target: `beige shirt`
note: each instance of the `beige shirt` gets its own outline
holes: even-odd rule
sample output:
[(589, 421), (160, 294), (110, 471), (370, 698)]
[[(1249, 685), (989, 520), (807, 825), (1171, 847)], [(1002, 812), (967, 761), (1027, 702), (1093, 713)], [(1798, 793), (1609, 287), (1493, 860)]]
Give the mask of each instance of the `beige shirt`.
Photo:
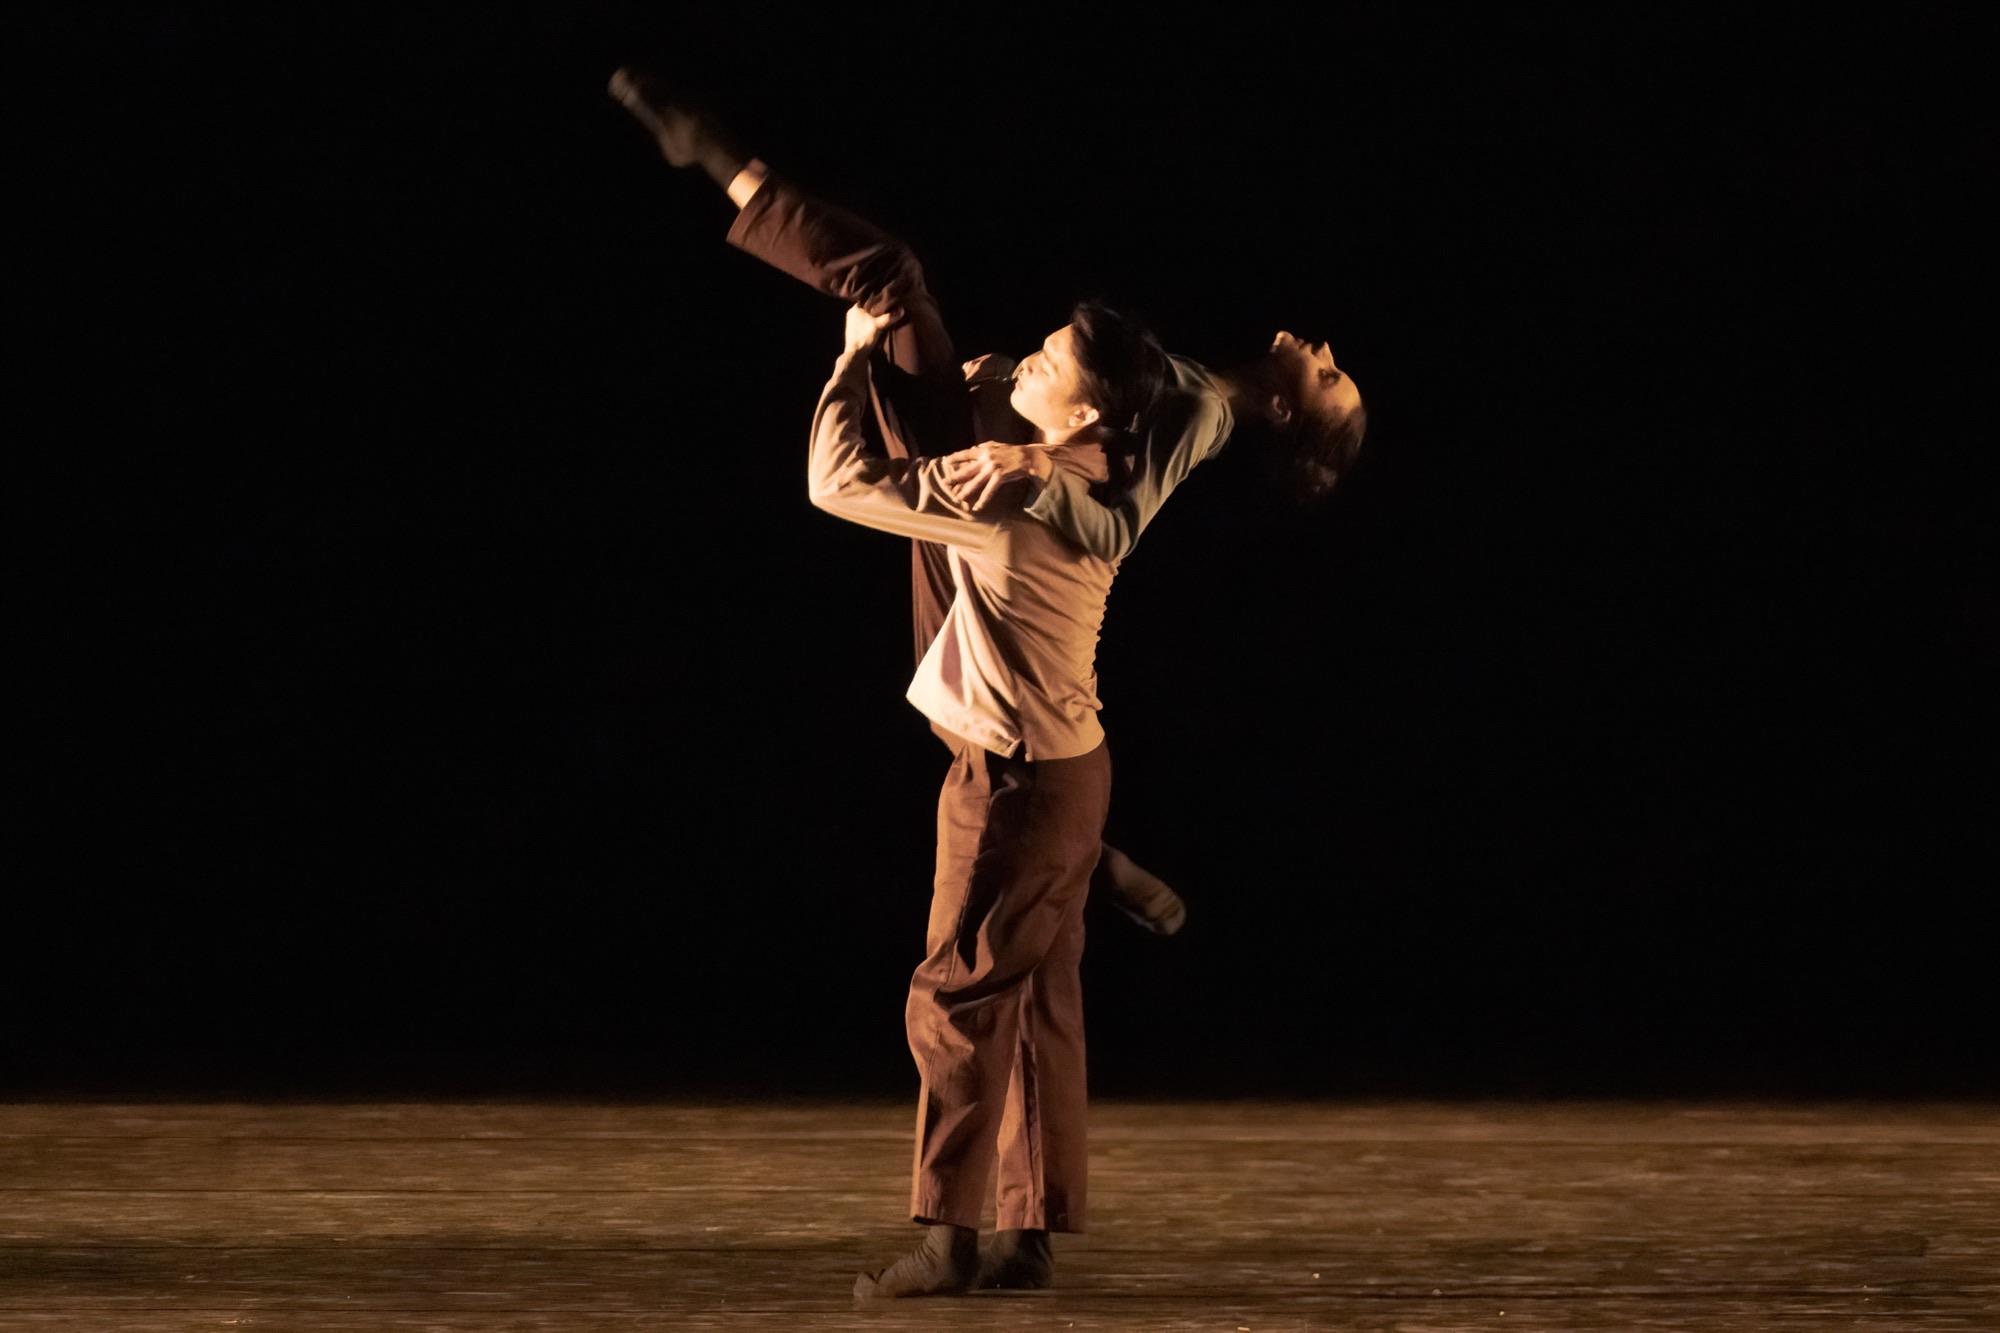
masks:
[[(1094, 657), (1115, 565), (1082, 552), (1051, 527), (1022, 513), (1017, 483), (976, 514), (951, 497), (943, 482), (941, 459), (894, 459), (864, 451), (862, 428), (870, 391), (866, 356), (843, 352), (821, 396), (813, 424), (807, 483), (812, 504), (839, 517), (879, 530), (945, 545), (956, 594), (905, 695), (916, 708), (940, 727), (995, 753), (1035, 761), (1069, 758), (1090, 752), (1102, 741)], [(1055, 469), (1087, 475), (1102, 467), (1102, 451), (1093, 446), (1048, 446)], [(978, 392), (974, 362), (974, 412), (981, 428), (995, 427), (1005, 394)]]

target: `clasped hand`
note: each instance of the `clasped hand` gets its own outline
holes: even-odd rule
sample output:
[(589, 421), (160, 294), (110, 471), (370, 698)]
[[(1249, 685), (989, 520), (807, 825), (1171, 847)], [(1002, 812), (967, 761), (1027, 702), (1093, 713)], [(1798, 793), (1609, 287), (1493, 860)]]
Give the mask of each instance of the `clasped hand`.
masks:
[(1001, 488), (1010, 482), (1023, 478), (1048, 479), (1052, 466), (1048, 448), (989, 441), (944, 457), (941, 461), (943, 480), (952, 498), (974, 511), (982, 510)]
[(885, 312), (879, 315), (871, 315), (859, 303), (847, 308), (845, 323), (845, 341), (848, 352), (857, 352), (872, 348), (879, 342), (881, 334), (895, 319), (895, 311)]
[[(1027, 478), (1048, 480), (1054, 465), (1049, 447), (988, 441), (944, 457), (941, 461), (943, 483), (953, 499), (976, 513), (990, 503), (1002, 487), (1015, 480)], [(846, 311), (845, 338), (849, 353), (872, 349), (895, 318), (895, 311), (873, 316), (857, 303)], [(1100, 450), (1092, 449), (1070, 451), (1081, 456), (1073, 460), (1090, 480), (1103, 480), (1109, 475)]]

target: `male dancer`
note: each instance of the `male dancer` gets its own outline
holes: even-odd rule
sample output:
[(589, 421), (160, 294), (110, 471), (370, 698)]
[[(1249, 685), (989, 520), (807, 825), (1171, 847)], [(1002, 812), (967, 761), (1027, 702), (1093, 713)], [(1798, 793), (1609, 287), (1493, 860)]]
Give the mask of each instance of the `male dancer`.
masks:
[[(1047, 1286), (1054, 1272), (1048, 1234), (1085, 1228), (1086, 1100), (1081, 988), (1082, 910), (1109, 800), (1110, 758), (1097, 715), (1094, 650), (1115, 569), (1002, 503), (976, 514), (948, 494), (939, 459), (883, 457), (866, 452), (860, 428), (870, 369), (864, 356), (895, 316), (850, 307), (847, 344), (815, 412), (808, 490), (815, 506), (851, 521), (946, 547), (954, 597), (907, 693), (954, 752), (939, 802), (937, 868), (924, 960), (913, 975), (906, 1010), (908, 1040), (922, 1077), (910, 1213), (928, 1228), (919, 1247), (887, 1268), (856, 1279), (857, 1298), (953, 1294), (980, 1286)], [(1010, 403), (1040, 429), (1036, 449), (1053, 471), (1088, 476), (1101, 470), (1105, 420), (1125, 420), (1157, 391), (1157, 350), (1148, 337), (1107, 311), (1084, 307), (1019, 376)], [(984, 1257), (976, 1247), (987, 1178), (998, 1159), (998, 1234)], [(995, 402), (985, 397), (974, 405), (985, 425)]]
[[(896, 457), (943, 454), (969, 446), (976, 440), (1023, 442), (1032, 428), (1016, 413), (995, 411), (980, 435), (973, 435), (968, 399), (1005, 383), (1014, 363), (990, 356), (961, 366), (915, 256), (906, 244), (863, 219), (807, 194), (741, 150), (712, 118), (695, 113), (650, 76), (622, 68), (611, 79), (609, 91), (652, 135), (670, 166), (696, 166), (725, 189), (740, 211), (727, 242), (820, 290), (874, 312), (895, 311), (900, 318), (886, 330), (870, 383), (870, 400), (887, 449)], [(1172, 935), (1185, 923), (1186, 907), (1173, 888), (1106, 843), (1093, 873), (1093, 886), (1130, 918), (1157, 934)], [(919, 661), (938, 631), (953, 594), (945, 553), (934, 542), (913, 542), (912, 611), (914, 654)], [(1071, 513), (1085, 512), (1091, 485), (1104, 477), (1064, 474), (1074, 487), (1050, 488), (1045, 505), (1068, 498)], [(1038, 352), (1019, 363), (1024, 383), (1032, 383), (1047, 357)], [(1006, 460), (1033, 469), (1039, 453), (1006, 456)]]

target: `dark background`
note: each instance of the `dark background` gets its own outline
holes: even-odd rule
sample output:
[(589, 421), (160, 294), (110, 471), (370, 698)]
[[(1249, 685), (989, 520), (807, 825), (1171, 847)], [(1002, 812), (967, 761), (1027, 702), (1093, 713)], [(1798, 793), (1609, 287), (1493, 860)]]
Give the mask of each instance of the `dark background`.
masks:
[(17, 275), (35, 323), (23, 395), (58, 405), (35, 449), (63, 478), (26, 565), (29, 650), (54, 666), (23, 711), (53, 738), (21, 807), (35, 852), (14, 885), (0, 1073), (9, 1094), (498, 1092), (905, 1093), (902, 992), (921, 947), (941, 751), (909, 706), (905, 547), (811, 510), (801, 484), (807, 421), (839, 342), (841, 308), (723, 245), (730, 205), (699, 173), (671, 173), (602, 88), (616, 63), (646, 63), (697, 82), (755, 152), (912, 240), (966, 352), (1029, 349), (1090, 292), (1140, 308), (1176, 350), (1225, 365), (1287, 328), (1331, 342), (1371, 405), (1367, 463), (1320, 514), (1295, 516), (1234, 448), (1177, 491), (1117, 581), (1099, 663), (1117, 775), (1109, 836), (1184, 890), (1191, 923), (1161, 942), (1093, 903), (1085, 966), (1098, 1093), (1967, 1093), (1995, 1089), (1991, 731), (1981, 724), (1997, 655), (1990, 497), (1969, 466), (1991, 438), (1958, 389), (1992, 389), (1969, 213), (1988, 127), (1970, 114), (1977, 10), (1903, 8), (1878, 21), (1662, 8), (1648, 17), (1303, 5), (1088, 19), (1038, 6), (791, 19), (758, 7), (164, 7), (95, 11), (47, 29), (51, 90), (27, 123), (52, 186)]

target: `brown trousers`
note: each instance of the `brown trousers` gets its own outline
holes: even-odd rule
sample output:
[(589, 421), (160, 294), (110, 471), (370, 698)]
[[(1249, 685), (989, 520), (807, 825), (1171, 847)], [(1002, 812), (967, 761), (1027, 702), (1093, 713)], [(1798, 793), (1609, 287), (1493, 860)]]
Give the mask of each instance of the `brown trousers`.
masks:
[[(1111, 760), (1105, 744), (1078, 758), (1035, 762), (1004, 758), (934, 727), (953, 755), (939, 799), (936, 870), (924, 959), (913, 975), (906, 1006), (906, 1032), (921, 1080), (911, 1203), (913, 1220), (977, 1227), (996, 1165), (998, 1226), (1080, 1232), (1085, 1222), (1086, 1092), (1080, 964), (1084, 933), (1082, 914), (1108, 808)], [(815, 198), (772, 173), (729, 230), (729, 243), (831, 296), (876, 312), (901, 312), (870, 364), (871, 394), (886, 450), (902, 458), (948, 453), (971, 443), (971, 410), (959, 361), (916, 258), (905, 244), (857, 216)], [(912, 617), (916, 661), (934, 640), (955, 592), (942, 546), (913, 542)]]
[(1109, 801), (1111, 762), (1105, 743), (1081, 757), (1034, 762), (1005, 758), (959, 739), (939, 798), (936, 875), (927, 934), (927, 955), (914, 973), (905, 1010), (907, 1037), (921, 1077), (911, 1204), (912, 1219), (977, 1227), (997, 1156), (997, 1226), (1083, 1231), (1087, 1176), (1085, 1050), (1080, 965), (1084, 942), (1083, 912)]

